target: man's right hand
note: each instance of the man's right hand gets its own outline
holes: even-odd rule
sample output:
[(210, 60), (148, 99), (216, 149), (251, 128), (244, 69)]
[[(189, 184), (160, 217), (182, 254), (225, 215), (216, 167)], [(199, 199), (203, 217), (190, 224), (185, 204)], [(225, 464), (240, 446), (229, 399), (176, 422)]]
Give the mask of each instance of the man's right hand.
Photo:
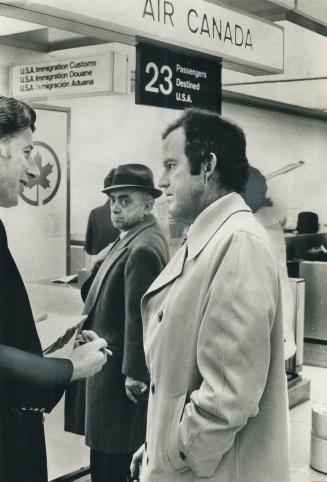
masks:
[(131, 480), (134, 482), (139, 480), (143, 455), (144, 453), (145, 446), (144, 444), (134, 453), (130, 467), (131, 476)]
[(107, 360), (107, 355), (102, 349), (107, 347), (107, 342), (102, 338), (98, 338), (74, 349), (69, 358), (72, 361), (74, 370), (72, 375), (71, 382), (77, 379), (89, 377), (94, 375), (101, 370), (103, 366)]

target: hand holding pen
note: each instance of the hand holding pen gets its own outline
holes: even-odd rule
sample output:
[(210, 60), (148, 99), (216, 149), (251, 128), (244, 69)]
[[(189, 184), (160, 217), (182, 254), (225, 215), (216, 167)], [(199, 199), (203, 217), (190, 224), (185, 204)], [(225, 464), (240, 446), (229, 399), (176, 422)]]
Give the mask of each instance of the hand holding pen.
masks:
[(107, 342), (103, 338), (99, 338), (97, 334), (92, 331), (84, 330), (78, 334), (78, 339), (77, 340), (81, 345), (74, 349), (69, 357), (73, 364), (74, 369), (71, 381), (81, 378), (91, 377), (101, 370), (103, 366), (107, 361), (108, 355), (112, 356), (112, 352), (107, 347)]
[[(76, 336), (76, 340), (79, 344), (80, 345), (88, 343), (100, 338), (98, 336), (94, 331), (90, 330), (83, 330)], [(102, 351), (106, 353), (107, 355), (112, 356), (112, 351), (107, 348), (103, 348)]]

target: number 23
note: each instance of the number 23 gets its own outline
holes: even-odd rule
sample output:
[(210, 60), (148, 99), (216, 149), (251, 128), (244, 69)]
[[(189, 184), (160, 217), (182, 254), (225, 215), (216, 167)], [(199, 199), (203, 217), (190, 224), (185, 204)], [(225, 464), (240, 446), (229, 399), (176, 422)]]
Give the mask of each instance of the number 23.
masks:
[(173, 87), (172, 79), (173, 73), (171, 68), (167, 65), (163, 65), (160, 70), (160, 74), (165, 75), (163, 79), (163, 83), (159, 83), (159, 87), (155, 86), (159, 76), (159, 70), (157, 65), (153, 62), (149, 62), (146, 66), (145, 71), (149, 74), (153, 70), (153, 76), (147, 84), (146, 83), (145, 90), (154, 93), (159, 93), (159, 89), (165, 95), (169, 95), (172, 93)]

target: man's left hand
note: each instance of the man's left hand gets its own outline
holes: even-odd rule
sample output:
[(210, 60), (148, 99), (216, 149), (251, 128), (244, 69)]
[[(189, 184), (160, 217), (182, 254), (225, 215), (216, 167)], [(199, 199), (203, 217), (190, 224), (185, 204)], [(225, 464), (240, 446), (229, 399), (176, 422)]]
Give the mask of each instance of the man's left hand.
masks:
[(127, 397), (134, 403), (138, 402), (137, 398), (145, 392), (147, 388), (147, 386), (145, 382), (136, 380), (131, 377), (127, 376), (125, 380), (125, 389)]

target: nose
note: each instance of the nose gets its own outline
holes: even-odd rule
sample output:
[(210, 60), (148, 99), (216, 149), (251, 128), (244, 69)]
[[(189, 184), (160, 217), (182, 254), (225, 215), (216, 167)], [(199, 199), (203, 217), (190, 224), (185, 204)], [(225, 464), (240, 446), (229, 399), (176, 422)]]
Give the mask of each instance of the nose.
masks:
[(40, 173), (39, 169), (32, 156), (30, 154), (27, 160), (27, 174), (30, 180), (37, 178), (40, 174)]
[(111, 211), (115, 213), (119, 213), (121, 208), (121, 207), (118, 201), (116, 201), (112, 200), (111, 203)]
[(168, 187), (170, 183), (169, 184), (169, 179), (165, 171), (163, 171), (159, 179), (159, 180), (158, 184), (159, 188), (166, 188)]

